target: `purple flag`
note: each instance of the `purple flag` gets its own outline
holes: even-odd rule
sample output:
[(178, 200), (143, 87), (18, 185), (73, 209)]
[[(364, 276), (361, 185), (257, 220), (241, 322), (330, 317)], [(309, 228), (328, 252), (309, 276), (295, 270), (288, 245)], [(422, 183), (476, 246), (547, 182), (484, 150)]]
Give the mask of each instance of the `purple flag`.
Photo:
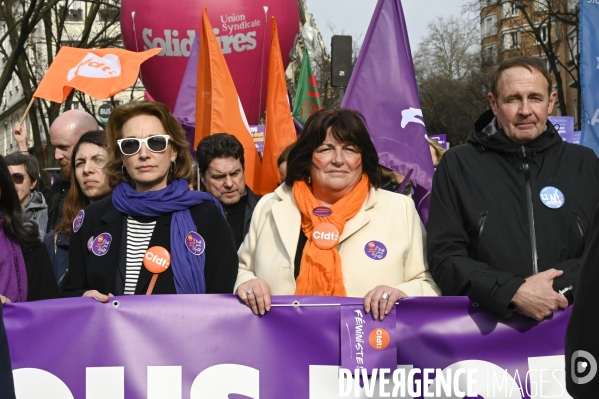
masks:
[(359, 111), (364, 115), (373, 141), (380, 157), (380, 164), (405, 176), (413, 169), (411, 179), (414, 185), (414, 200), (420, 216), (425, 226), (428, 219), (428, 207), (434, 169), (426, 137), (426, 131), (422, 117), (408, 37), (401, 4), (399, 0), (379, 0), (365, 38), (344, 99), (341, 106)]
[[(186, 140), (193, 145), (195, 135), (196, 101), (197, 73), (198, 64), (199, 42), (200, 36), (196, 34), (194, 39), (186, 68), (180, 87), (173, 113), (183, 127), (186, 133)], [(195, 155), (195, 148), (191, 148), (192, 153)]]

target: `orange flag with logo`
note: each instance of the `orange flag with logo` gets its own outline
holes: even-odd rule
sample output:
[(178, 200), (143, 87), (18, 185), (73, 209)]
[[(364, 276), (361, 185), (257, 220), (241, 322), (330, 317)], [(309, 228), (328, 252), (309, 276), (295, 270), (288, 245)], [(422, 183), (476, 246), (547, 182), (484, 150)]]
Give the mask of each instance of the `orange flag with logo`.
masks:
[(251, 189), (257, 190), (260, 174), (261, 164), (241, 103), (228, 67), (207, 15), (207, 7), (204, 7), (202, 19), (202, 28), (200, 36), (200, 42), (196, 102), (196, 119), (194, 148), (196, 148), (203, 137), (218, 133), (227, 133), (236, 137), (242, 143), (244, 150), (246, 183)]
[(285, 148), (296, 141), (297, 137), (293, 121), (288, 97), (286, 80), (275, 17), (272, 17), (271, 40), (268, 75), (268, 83), (266, 105), (266, 124), (265, 141), (262, 164), (260, 191), (261, 196), (274, 191), (280, 181), (280, 177), (277, 162), (278, 158)]
[(64, 102), (73, 88), (77, 89), (94, 98), (99, 99), (108, 98), (126, 89), (134, 84), (138, 76), (141, 63), (160, 52), (160, 47), (139, 53), (116, 48), (94, 49), (85, 49), (63, 46), (58, 53), (42, 79), (33, 97), (42, 98), (58, 103)]

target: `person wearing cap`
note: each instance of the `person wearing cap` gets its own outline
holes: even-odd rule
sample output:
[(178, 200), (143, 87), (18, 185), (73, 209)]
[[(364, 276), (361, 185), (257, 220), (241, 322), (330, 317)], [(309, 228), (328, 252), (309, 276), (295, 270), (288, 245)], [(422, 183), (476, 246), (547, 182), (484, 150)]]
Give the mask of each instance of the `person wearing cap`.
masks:
[(315, 112), (307, 121), (298, 140), (289, 153), (285, 182), (272, 193), (263, 197), (256, 207), (249, 232), (239, 250), (239, 271), (235, 285), (235, 294), (256, 314), (263, 314), (270, 309), (271, 295), (302, 295), (351, 296), (364, 298), (364, 308), (375, 318), (383, 319), (397, 301), (408, 296), (438, 295), (438, 289), (431, 277), (427, 267), (424, 244), (425, 232), (412, 200), (402, 195), (380, 190), (378, 155), (361, 115), (355, 111), (347, 109), (328, 109)]
[(112, 196), (93, 203), (86, 208), (84, 215), (74, 222), (69, 253), (69, 272), (62, 296), (89, 296), (106, 303), (112, 295), (231, 293), (236, 276), (238, 263), (232, 232), (224, 217), (220, 204), (209, 194), (188, 190), (188, 180), (193, 173), (192, 160), (182, 127), (163, 103), (143, 101), (121, 105), (112, 112), (107, 127), (109, 149), (108, 160), (104, 170), (110, 186), (114, 188)]
[(434, 176), (428, 226), (428, 257), (433, 277), (445, 295), (466, 295), (485, 308), (500, 316), (507, 317), (517, 312), (537, 320), (542, 320), (572, 302), (589, 224), (599, 200), (599, 161), (591, 149), (564, 142), (548, 118), (554, 107), (557, 95), (552, 89), (551, 78), (541, 58), (522, 56), (505, 60), (492, 72), (489, 97), (491, 109), (483, 114), (475, 124), (467, 144), (450, 149), (444, 154)]

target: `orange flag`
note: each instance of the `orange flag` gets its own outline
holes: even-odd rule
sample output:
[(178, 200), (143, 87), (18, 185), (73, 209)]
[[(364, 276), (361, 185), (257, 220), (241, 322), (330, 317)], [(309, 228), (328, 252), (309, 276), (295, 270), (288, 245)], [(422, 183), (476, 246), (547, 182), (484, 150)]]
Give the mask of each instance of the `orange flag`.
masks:
[(138, 53), (116, 48), (94, 49), (85, 49), (62, 46), (40, 83), (32, 97), (42, 98), (61, 104), (68, 96), (73, 88), (77, 89), (94, 98), (99, 99), (108, 98), (126, 89), (134, 84), (138, 76), (141, 63), (160, 52), (160, 48), (152, 49), (144, 52)]
[(244, 147), (245, 171), (246, 184), (255, 191), (258, 186), (261, 166), (259, 157), (241, 103), (228, 67), (207, 15), (207, 7), (204, 7), (202, 19), (202, 28), (200, 36), (200, 42), (196, 102), (196, 119), (194, 148), (196, 148), (202, 138), (217, 133), (227, 133), (235, 136)]
[(277, 159), (287, 146), (295, 142), (297, 138), (288, 98), (285, 74), (279, 42), (276, 21), (275, 17), (272, 17), (271, 40), (268, 75), (268, 83), (266, 105), (266, 123), (265, 142), (262, 163), (261, 183), (259, 193), (263, 195), (274, 191), (280, 181)]

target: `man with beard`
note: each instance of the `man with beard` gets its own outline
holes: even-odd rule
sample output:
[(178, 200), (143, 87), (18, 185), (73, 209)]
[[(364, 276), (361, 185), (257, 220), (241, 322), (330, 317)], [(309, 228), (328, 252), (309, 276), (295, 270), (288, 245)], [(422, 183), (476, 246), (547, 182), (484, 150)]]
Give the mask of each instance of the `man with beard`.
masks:
[[(83, 111), (74, 109), (64, 112), (56, 118), (50, 127), (49, 135), (51, 143), (55, 149), (55, 158), (61, 168), (60, 176), (53, 184), (47, 196), (48, 216), (47, 232), (53, 230), (55, 226), (62, 218), (62, 212), (65, 199), (70, 187), (70, 176), (71, 170), (70, 163), (73, 148), (83, 134), (89, 131), (100, 129), (94, 117)], [(20, 152), (27, 152), (26, 139), (27, 133), (22, 125), (16, 124), (13, 133), (18, 143)]]

